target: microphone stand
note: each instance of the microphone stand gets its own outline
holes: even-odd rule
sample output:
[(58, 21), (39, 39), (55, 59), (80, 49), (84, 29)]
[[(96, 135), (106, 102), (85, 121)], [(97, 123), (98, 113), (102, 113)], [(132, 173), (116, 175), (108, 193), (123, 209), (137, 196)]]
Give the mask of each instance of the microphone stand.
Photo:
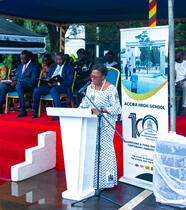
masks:
[(97, 173), (97, 186), (95, 190), (95, 194), (94, 195), (80, 200), (75, 202), (71, 203), (71, 206), (73, 206), (78, 203), (82, 202), (94, 197), (99, 197), (103, 198), (108, 201), (112, 202), (112, 203), (121, 207), (123, 205), (108, 198), (102, 195), (101, 196), (101, 191), (99, 187), (99, 179), (100, 159), (100, 153), (101, 133), (101, 122), (102, 116), (105, 119), (115, 132), (119, 135), (122, 140), (126, 143), (126, 141), (115, 128), (104, 115), (103, 113), (103, 109), (98, 109), (98, 108), (95, 104), (86, 94), (84, 90), (81, 91), (81, 92), (90, 102), (97, 110), (98, 112), (98, 148), (98, 156)]

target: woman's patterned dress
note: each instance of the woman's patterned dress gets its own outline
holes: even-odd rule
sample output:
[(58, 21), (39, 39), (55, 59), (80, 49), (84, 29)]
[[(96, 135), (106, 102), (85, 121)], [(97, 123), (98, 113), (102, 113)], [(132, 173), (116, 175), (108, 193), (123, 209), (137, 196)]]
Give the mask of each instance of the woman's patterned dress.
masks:
[[(116, 158), (114, 149), (113, 140), (114, 134), (115, 132), (104, 118), (102, 118), (101, 123), (101, 142), (100, 163), (99, 184), (99, 188), (110, 188), (117, 184), (117, 171)], [(115, 127), (115, 123), (117, 119), (118, 114), (122, 113), (121, 112), (121, 107), (120, 105), (118, 93), (116, 88), (112, 85), (108, 86), (107, 90), (102, 91), (96, 90), (91, 88), (91, 84), (87, 89), (86, 93), (88, 97), (92, 100), (99, 109), (103, 108), (107, 109), (108, 113), (107, 112), (106, 117), (113, 126)], [(94, 188), (98, 187), (97, 186), (97, 172), (98, 152), (96, 148), (95, 168), (94, 177)], [(80, 108), (94, 108), (90, 101), (85, 97), (83, 102), (80, 104)], [(97, 143), (98, 141), (98, 134), (97, 136)]]

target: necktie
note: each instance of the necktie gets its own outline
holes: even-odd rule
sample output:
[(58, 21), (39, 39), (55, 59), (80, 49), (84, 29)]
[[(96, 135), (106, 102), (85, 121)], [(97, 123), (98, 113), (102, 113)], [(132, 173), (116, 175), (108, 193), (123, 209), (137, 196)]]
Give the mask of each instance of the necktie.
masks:
[(59, 66), (55, 71), (52, 77), (57, 76), (59, 73), (61, 69), (61, 66)]
[(26, 68), (27, 65), (25, 63), (22, 70), (22, 76), (24, 72), (25, 72)]

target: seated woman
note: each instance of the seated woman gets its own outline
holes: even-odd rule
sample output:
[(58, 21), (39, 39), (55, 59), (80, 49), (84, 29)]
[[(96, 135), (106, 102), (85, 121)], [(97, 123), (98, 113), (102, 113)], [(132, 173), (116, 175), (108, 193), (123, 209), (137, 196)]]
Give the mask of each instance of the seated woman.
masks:
[[(98, 108), (103, 110), (103, 113), (106, 113), (106, 117), (109, 122), (115, 127), (115, 123), (117, 119), (117, 115), (121, 113), (121, 108), (118, 93), (116, 88), (110, 83), (105, 80), (105, 76), (107, 75), (107, 69), (104, 65), (100, 64), (93, 65), (91, 76), (92, 83), (88, 87), (86, 93), (89, 97), (95, 104)], [(104, 118), (102, 118), (101, 123), (101, 138), (100, 142), (101, 146), (100, 160), (99, 183), (99, 188), (109, 188), (114, 187), (117, 183), (117, 172), (116, 159), (113, 142), (113, 139), (115, 131), (112, 128)], [(91, 108), (93, 113), (98, 112), (86, 97), (85, 98), (79, 107), (82, 108)], [(97, 185), (97, 174), (98, 154), (98, 150), (96, 149), (95, 167), (94, 178), (94, 189)], [(97, 136), (97, 144), (98, 142), (98, 134)]]
[(3, 63), (3, 59), (1, 53), (0, 55), (0, 81), (3, 80), (5, 80), (7, 76), (7, 70), (5, 64)]
[(46, 78), (50, 68), (53, 63), (54, 65), (54, 63), (50, 54), (44, 54), (43, 57), (42, 72), (42, 74), (41, 78), (44, 79)]

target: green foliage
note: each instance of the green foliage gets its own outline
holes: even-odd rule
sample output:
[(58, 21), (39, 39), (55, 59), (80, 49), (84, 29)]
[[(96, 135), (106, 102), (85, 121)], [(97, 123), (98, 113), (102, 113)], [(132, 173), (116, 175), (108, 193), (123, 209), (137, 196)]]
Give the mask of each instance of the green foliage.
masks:
[(119, 42), (120, 37), (120, 33), (119, 26), (116, 24), (87, 24), (86, 27), (86, 41), (92, 41), (101, 42), (105, 41), (108, 42), (112, 41), (117, 42), (115, 41)]
[(160, 52), (158, 48), (159, 47), (152, 47), (150, 54), (150, 59), (153, 65), (161, 64), (160, 63)]
[(140, 53), (141, 51), (140, 56), (140, 58), (142, 62), (146, 65), (148, 64), (150, 58), (150, 54), (151, 52), (150, 47), (140, 47)]
[(137, 39), (138, 39), (139, 42), (149, 42), (150, 40), (149, 36), (148, 38), (148, 33), (145, 29), (145, 31), (142, 31), (142, 33), (134, 37)]
[(12, 64), (13, 56), (14, 55), (6, 54), (4, 55), (3, 56), (3, 62), (7, 68), (11, 69), (12, 68)]
[(130, 28), (143, 27), (144, 27), (144, 22), (136, 21), (132, 22), (130, 22), (128, 23)]
[[(140, 51), (140, 59), (143, 65), (149, 66), (148, 65), (150, 60), (151, 51), (150, 47), (139, 47)], [(150, 42), (150, 38), (148, 37), (148, 33), (145, 29), (143, 32), (142, 30), (142, 33), (134, 37), (141, 43)]]
[[(120, 27), (124, 28), (127, 27), (132, 28), (137, 27), (141, 27), (146, 26), (144, 22), (137, 21), (135, 22), (129, 22), (123, 26), (122, 27), (122, 23), (110, 24), (86, 24), (86, 42), (89, 43), (96, 45), (96, 44), (105, 43), (109, 45), (110, 43), (114, 43), (119, 44), (120, 40)], [(48, 53), (52, 53), (51, 50), (53, 51), (53, 48), (58, 46), (58, 42), (59, 42), (56, 29), (56, 26), (52, 26), (55, 30), (49, 33), (50, 27), (49, 29), (46, 24), (39, 22), (33, 22), (29, 20), (13, 20), (13, 22), (27, 29), (44, 36), (46, 37), (46, 52)], [(186, 50), (186, 23), (185, 23), (180, 22), (175, 24), (175, 40), (177, 48), (182, 48), (180, 49)], [(148, 35), (147, 31), (143, 31), (143, 33), (135, 37), (140, 42), (146, 42), (150, 41)], [(155, 57), (152, 57), (152, 51), (149, 56), (149, 57), (153, 64), (159, 62), (158, 59), (158, 51), (155, 52)], [(71, 25), (72, 30), (71, 35), (76, 36), (78, 33), (77, 28), (77, 24)], [(144, 52), (149, 52), (147, 49), (143, 49), (142, 58), (143, 59), (145, 60), (148, 55), (144, 55)], [(10, 57), (5, 56), (8, 63), (11, 60)], [(55, 35), (51, 38), (49, 38), (49, 35), (50, 33), (50, 36)], [(99, 34), (98, 32), (97, 30), (99, 30)]]
[[(138, 48), (140, 49), (140, 58), (143, 66), (144, 64), (147, 68), (147, 72), (148, 74), (148, 70), (149, 62), (152, 62), (152, 66), (153, 64), (154, 66), (160, 63), (160, 52), (158, 48), (159, 47), (151, 46), (153, 47), (148, 46), (150, 47), (142, 47)], [(149, 42), (150, 44), (150, 38), (148, 37), (148, 33), (146, 30), (144, 31), (140, 34), (134, 37), (141, 43), (141, 44), (145, 46), (145, 43)]]
[(176, 45), (179, 47), (175, 47), (181, 49), (186, 50), (186, 23), (183, 23), (179, 22), (181, 23), (176, 23), (175, 26), (175, 39)]
[(14, 23), (19, 25), (23, 27), (24, 27), (24, 20), (22, 20), (14, 19), (13, 21)]

